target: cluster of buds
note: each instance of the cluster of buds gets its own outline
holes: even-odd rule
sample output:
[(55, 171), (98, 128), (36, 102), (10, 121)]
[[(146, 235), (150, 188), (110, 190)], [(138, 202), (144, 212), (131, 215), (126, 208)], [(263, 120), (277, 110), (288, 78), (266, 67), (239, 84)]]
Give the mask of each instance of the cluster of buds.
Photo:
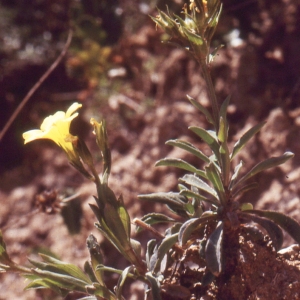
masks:
[(217, 26), (222, 9), (222, 5), (219, 0), (190, 0), (190, 5), (185, 4), (182, 13), (184, 18), (174, 14), (174, 18), (168, 13), (158, 10), (158, 15), (156, 18), (152, 18), (154, 22), (173, 38), (179, 41), (181, 45), (187, 49), (199, 62), (203, 62), (210, 63), (214, 55), (210, 55), (210, 46), (211, 40)]

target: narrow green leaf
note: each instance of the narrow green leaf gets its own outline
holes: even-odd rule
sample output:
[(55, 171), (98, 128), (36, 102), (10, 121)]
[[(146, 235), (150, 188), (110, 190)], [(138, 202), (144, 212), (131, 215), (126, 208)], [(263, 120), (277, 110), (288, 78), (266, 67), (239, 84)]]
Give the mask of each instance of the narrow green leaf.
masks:
[(188, 214), (192, 216), (195, 212), (195, 210), (192, 204), (190, 202), (185, 205), (185, 209)]
[[(249, 221), (252, 221), (262, 226), (267, 232), (273, 243), (274, 247), (277, 252), (282, 247), (283, 241), (283, 235), (282, 231), (276, 223), (264, 217), (258, 216), (254, 214), (250, 213), (247, 213), (247, 211), (243, 211), (245, 212), (241, 212), (238, 214), (242, 219), (246, 219), (249, 223)], [(251, 213), (254, 210), (250, 210)]]
[(178, 233), (176, 233), (163, 239), (161, 243), (157, 249), (157, 255), (156, 255), (153, 257), (152, 255), (151, 262), (154, 257), (155, 262), (153, 272), (155, 274), (160, 271), (161, 263), (164, 257), (168, 252), (176, 243), (178, 240)]
[[(163, 214), (157, 213), (150, 213), (145, 215), (140, 219), (143, 221), (143, 222), (149, 225), (151, 225), (163, 223), (167, 223), (172, 222), (170, 223), (176, 222), (176, 220), (167, 216)], [(139, 232), (143, 230), (143, 228), (137, 226), (137, 227), (136, 231)]]
[(246, 192), (250, 190), (254, 189), (258, 187), (258, 183), (257, 182), (253, 182), (248, 184), (247, 184), (243, 186), (238, 190), (233, 193), (232, 198), (237, 198), (235, 197), (240, 196)]
[(192, 105), (203, 113), (206, 117), (209, 123), (213, 124), (214, 126), (215, 127), (216, 127), (212, 116), (210, 113), (203, 105), (196, 101), (188, 95), (187, 96), (188, 100), (192, 103)]
[(194, 175), (187, 174), (178, 180), (184, 183), (195, 187), (209, 194), (215, 198), (217, 204), (218, 203), (218, 196), (215, 190), (202, 180), (196, 176)]
[(172, 206), (177, 207), (182, 209), (187, 201), (186, 197), (183, 196), (178, 193), (170, 192), (167, 193), (161, 192), (157, 193), (147, 194), (142, 195), (138, 195), (138, 198), (141, 200), (145, 200), (153, 202), (157, 202)]
[(194, 33), (190, 30), (184, 27), (181, 28), (183, 32), (191, 43), (195, 44), (195, 45), (199, 46), (203, 45), (204, 42), (202, 37), (201, 36)]
[(185, 161), (180, 159), (170, 158), (165, 158), (161, 160), (160, 160), (157, 162), (156, 162), (155, 166), (161, 166), (176, 167), (190, 172), (195, 173), (200, 176), (204, 178), (206, 178), (205, 172), (196, 168), (190, 164)]
[(218, 23), (219, 19), (222, 9), (222, 3), (221, 3), (218, 1), (215, 2), (215, 3), (211, 1), (207, 1), (208, 9), (210, 17), (208, 23), (210, 27), (216, 27)]
[(259, 163), (255, 166), (244, 176), (234, 185), (236, 186), (241, 183), (247, 180), (253, 176), (263, 171), (280, 165), (284, 163), (288, 160), (294, 156), (294, 154), (290, 152), (286, 152), (281, 156), (277, 157), (273, 157), (265, 160)]
[(37, 261), (30, 258), (28, 258), (28, 260), (31, 264), (37, 268), (42, 269), (40, 270), (44, 270), (50, 265), (44, 262)]
[(122, 300), (122, 289), (125, 282), (127, 278), (129, 273), (134, 269), (134, 266), (127, 266), (129, 267), (125, 268), (120, 277), (117, 284), (115, 290), (116, 288), (116, 294), (117, 300)]
[(98, 223), (95, 223), (95, 227), (106, 237), (109, 242), (113, 244), (113, 245), (119, 252), (123, 254), (124, 258), (125, 257), (128, 261), (129, 259), (124, 248), (124, 246), (128, 247), (129, 242), (124, 245), (116, 238), (106, 225), (104, 222), (103, 226)]
[(236, 180), (241, 169), (243, 165), (243, 161), (239, 161), (241, 162), (235, 167), (234, 172), (231, 178), (229, 186), (229, 190), (231, 190)]
[(151, 270), (154, 268), (152, 266), (151, 268), (150, 262), (152, 255), (153, 255), (156, 244), (156, 240), (154, 239), (152, 239), (148, 241), (146, 251), (146, 261), (148, 269)]
[(109, 230), (108, 231), (109, 233), (114, 235), (119, 241), (124, 246), (129, 243), (128, 228), (124, 228), (124, 225), (121, 218), (120, 219), (119, 211), (115, 207), (109, 203), (106, 203), (104, 209), (103, 217), (101, 225), (103, 226), (104, 221), (106, 225)]
[(227, 133), (225, 125), (225, 121), (224, 121), (223, 117), (220, 117), (219, 125), (218, 138), (220, 142), (224, 143), (227, 139)]
[(250, 129), (235, 143), (231, 156), (231, 160), (235, 157), (237, 153), (241, 150), (252, 137), (266, 124), (266, 121), (265, 121), (256, 125)]
[(101, 252), (100, 245), (95, 237), (94, 237), (91, 233), (87, 239), (87, 247), (89, 251), (91, 260), (91, 265), (95, 276), (100, 284), (104, 286), (105, 284), (103, 278), (103, 273), (100, 271), (98, 271), (96, 270), (97, 266), (98, 265), (103, 263), (103, 257)]
[[(229, 185), (230, 171), (230, 157), (227, 141), (223, 142), (222, 142), (219, 149), (221, 162), (222, 172), (221, 171), (224, 181), (224, 186), (228, 186)], [(221, 121), (220, 125), (221, 127), (221, 123), (222, 123)]]
[(190, 190), (187, 189), (185, 190), (180, 191), (180, 194), (186, 196), (186, 197), (190, 197), (198, 200), (201, 201), (199, 202), (204, 201), (211, 204), (218, 205), (219, 205), (219, 201), (217, 199), (213, 198), (208, 198), (201, 195), (198, 192), (194, 192)]
[(217, 46), (209, 55), (209, 63), (211, 64), (214, 60), (214, 59), (216, 56), (219, 50), (223, 47), (225, 46), (221, 44), (222, 45)]
[(190, 190), (186, 189), (180, 191), (180, 195), (182, 195), (186, 197), (193, 198), (195, 198), (201, 201), (206, 201), (207, 199), (207, 197), (200, 195), (198, 192), (194, 192)]
[(84, 270), (85, 272), (89, 277), (92, 283), (93, 282), (98, 282), (98, 280), (95, 275), (94, 271), (91, 265), (87, 260), (84, 265)]
[[(222, 130), (221, 127), (221, 123), (220, 126), (218, 136), (220, 141), (222, 142), (226, 142), (228, 137), (228, 132), (229, 128), (227, 120), (227, 111), (230, 100), (230, 96), (228, 96), (223, 102), (220, 109), (220, 119), (222, 119)], [(219, 135), (223, 137), (220, 139)]]
[(67, 295), (69, 292), (68, 290), (64, 289), (60, 286), (58, 286), (57, 282), (49, 279), (44, 279), (39, 278), (35, 279), (30, 283), (26, 286), (24, 290), (35, 289), (47, 288), (50, 289), (63, 297)]
[[(75, 277), (87, 283), (85, 284), (90, 284), (91, 282), (89, 279), (78, 266), (71, 264), (66, 263), (47, 255), (39, 253), (40, 257), (50, 266), (55, 268), (56, 270), (62, 274), (66, 274)], [(47, 267), (46, 270), (48, 269)]]
[(68, 275), (55, 273), (53, 272), (35, 269), (32, 269), (32, 272), (36, 274), (41, 277), (41, 278), (46, 280), (50, 280), (52, 284), (57, 286), (59, 288), (68, 289), (66, 290), (74, 291), (78, 291), (85, 292), (85, 287), (87, 284), (87, 282), (73, 277)]
[(223, 222), (220, 221), (217, 226), (215, 230), (213, 232), (209, 237), (206, 245), (205, 254), (206, 261), (208, 269), (210, 270), (213, 275), (217, 276), (221, 273), (223, 266), (222, 250), (223, 236)]
[(206, 174), (208, 178), (214, 187), (214, 190), (217, 192), (219, 200), (220, 200), (221, 204), (226, 204), (227, 199), (226, 197), (224, 188), (222, 180), (220, 176), (220, 174), (212, 163), (205, 167)]
[(223, 102), (220, 109), (220, 117), (221, 117), (225, 120), (223, 121), (227, 121), (227, 111), (231, 96), (229, 94)]
[(117, 299), (114, 293), (113, 293), (107, 288), (96, 283), (93, 283), (93, 285), (89, 286), (86, 287), (86, 291), (90, 294), (101, 297), (106, 300), (117, 300)]
[(207, 163), (211, 162), (210, 161), (210, 159), (198, 149), (193, 145), (190, 143), (180, 140), (176, 139), (178, 140), (170, 140), (165, 143), (168, 145), (175, 146), (185, 150), (190, 153), (194, 155), (203, 161)]
[(196, 19), (193, 18), (191, 14), (188, 13), (183, 11), (182, 13), (184, 14), (184, 23), (181, 23), (181, 25), (185, 27), (187, 30), (191, 30), (193, 31), (197, 26)]
[(152, 272), (148, 272), (147, 274), (146, 272), (146, 277), (149, 282), (151, 286), (152, 299), (158, 300), (162, 300), (161, 295), (161, 290), (159, 281), (150, 273)]
[(160, 17), (164, 23), (162, 24), (165, 24), (161, 27), (168, 33), (172, 33), (171, 29), (173, 28), (177, 28), (177, 24), (176, 23), (169, 15), (164, 12), (158, 9)]
[(120, 204), (117, 210), (120, 218), (123, 224), (123, 226), (127, 235), (128, 238), (130, 238), (131, 232), (131, 222), (130, 217), (123, 203), (123, 199), (122, 194), (119, 199)]
[(299, 223), (292, 218), (282, 213), (273, 211), (252, 210), (248, 210), (250, 211), (244, 211), (245, 213), (254, 214), (263, 217), (267, 218), (273, 221), (283, 229), (299, 244), (300, 244), (300, 227)]
[(210, 131), (208, 131), (200, 127), (191, 126), (189, 129), (199, 136), (205, 143), (207, 143), (215, 155), (218, 160), (219, 160), (219, 148), (220, 146), (218, 142), (214, 132)]
[(209, 222), (215, 222), (218, 217), (216, 214), (212, 214), (207, 216), (199, 218), (194, 218), (187, 221), (181, 226), (178, 237), (178, 240), (180, 244), (180, 246), (184, 246), (190, 238), (191, 234), (202, 226), (208, 223)]

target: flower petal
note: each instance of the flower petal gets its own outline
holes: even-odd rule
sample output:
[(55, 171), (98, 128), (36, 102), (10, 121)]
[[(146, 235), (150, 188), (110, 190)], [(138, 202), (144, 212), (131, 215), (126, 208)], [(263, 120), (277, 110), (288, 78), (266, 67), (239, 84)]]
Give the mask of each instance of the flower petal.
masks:
[(76, 102), (72, 104), (68, 109), (65, 116), (67, 118), (69, 117), (76, 111), (83, 106), (82, 105), (82, 104)]
[(40, 139), (44, 138), (44, 134), (46, 134), (42, 131), (37, 129), (33, 130), (30, 130), (26, 132), (24, 132), (22, 136), (23, 136), (24, 140), (25, 140), (24, 143), (25, 144), (32, 141), (36, 139)]

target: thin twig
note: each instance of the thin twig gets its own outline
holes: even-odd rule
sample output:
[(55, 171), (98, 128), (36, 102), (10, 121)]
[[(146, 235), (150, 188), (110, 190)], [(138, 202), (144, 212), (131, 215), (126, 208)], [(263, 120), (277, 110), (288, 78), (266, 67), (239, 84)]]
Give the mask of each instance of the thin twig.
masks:
[(166, 237), (164, 236), (148, 224), (147, 224), (141, 220), (137, 218), (135, 218), (132, 223), (135, 225), (139, 226), (146, 230), (150, 231), (153, 235), (162, 240), (163, 239)]
[(9, 119), (0, 133), (0, 142), (9, 128), (21, 111), (26, 104), (32, 96), (41, 85), (59, 64), (65, 55), (70, 45), (72, 39), (73, 33), (70, 29), (67, 40), (62, 51), (55, 61), (52, 64), (49, 68), (35, 84), (23, 99), (19, 105)]

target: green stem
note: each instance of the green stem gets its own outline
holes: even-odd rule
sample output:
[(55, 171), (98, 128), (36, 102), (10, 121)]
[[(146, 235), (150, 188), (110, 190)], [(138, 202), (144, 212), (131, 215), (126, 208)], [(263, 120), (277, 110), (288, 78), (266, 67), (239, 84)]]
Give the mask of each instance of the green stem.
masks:
[[(118, 275), (122, 275), (123, 271), (124, 270), (121, 270), (113, 268), (106, 266), (102, 265), (104, 266), (101, 266), (101, 271), (105, 271), (120, 274)], [(139, 280), (145, 283), (145, 284), (149, 284), (149, 281), (142, 276), (130, 273), (128, 273), (127, 277), (137, 280)]]
[(206, 82), (207, 86), (209, 99), (211, 103), (212, 108), (213, 118), (215, 125), (216, 133), (218, 133), (219, 127), (219, 109), (218, 107), (216, 94), (214, 88), (210, 74), (209, 69), (207, 65), (206, 61), (202, 60), (198, 61), (200, 64), (202, 70), (203, 76)]
[(17, 264), (13, 262), (9, 265), (11, 269), (8, 271), (19, 272), (25, 275), (26, 274), (32, 274), (32, 273), (31, 269)]

